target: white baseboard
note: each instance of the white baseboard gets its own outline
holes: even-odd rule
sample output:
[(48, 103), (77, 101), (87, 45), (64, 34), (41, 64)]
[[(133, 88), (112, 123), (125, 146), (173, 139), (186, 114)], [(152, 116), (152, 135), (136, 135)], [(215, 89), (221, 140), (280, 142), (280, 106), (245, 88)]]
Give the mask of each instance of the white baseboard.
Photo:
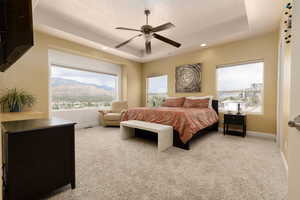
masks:
[(288, 175), (288, 164), (284, 154), (281, 150), (280, 152), (281, 156), (286, 170), (286, 171)]
[(257, 132), (253, 131), (247, 131), (247, 134), (250, 136), (257, 137), (261, 137), (267, 139), (273, 140), (276, 141), (276, 135), (272, 133)]
[[(268, 139), (276, 141), (276, 135), (272, 133), (259, 132), (253, 131), (247, 131), (247, 135), (250, 136), (254, 137), (258, 137), (266, 139)], [(222, 132), (223, 132), (223, 128), (219, 127), (219, 131)]]

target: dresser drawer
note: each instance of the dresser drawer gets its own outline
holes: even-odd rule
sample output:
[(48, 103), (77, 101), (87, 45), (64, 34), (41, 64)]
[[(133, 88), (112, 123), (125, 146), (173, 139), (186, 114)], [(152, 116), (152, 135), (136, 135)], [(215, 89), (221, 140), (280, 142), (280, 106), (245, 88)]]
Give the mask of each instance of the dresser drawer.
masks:
[(243, 115), (233, 115), (225, 114), (224, 117), (224, 123), (233, 124), (241, 125), (245, 123), (245, 116)]

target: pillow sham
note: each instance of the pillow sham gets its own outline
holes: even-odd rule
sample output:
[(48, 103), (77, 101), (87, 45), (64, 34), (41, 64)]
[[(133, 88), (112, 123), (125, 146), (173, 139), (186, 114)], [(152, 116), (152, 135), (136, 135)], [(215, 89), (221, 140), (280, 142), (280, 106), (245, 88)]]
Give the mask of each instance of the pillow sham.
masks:
[(168, 97), (162, 105), (164, 107), (182, 107), (185, 101), (185, 97)]
[(186, 98), (184, 103), (183, 107), (188, 108), (209, 108), (209, 104), (210, 100), (209, 98), (203, 99), (192, 99)]
[(205, 96), (201, 97), (193, 96), (189, 96), (191, 97), (186, 97), (186, 99), (198, 100), (199, 98), (199, 100), (204, 99), (209, 99), (209, 108), (212, 108), (212, 104), (213, 96)]

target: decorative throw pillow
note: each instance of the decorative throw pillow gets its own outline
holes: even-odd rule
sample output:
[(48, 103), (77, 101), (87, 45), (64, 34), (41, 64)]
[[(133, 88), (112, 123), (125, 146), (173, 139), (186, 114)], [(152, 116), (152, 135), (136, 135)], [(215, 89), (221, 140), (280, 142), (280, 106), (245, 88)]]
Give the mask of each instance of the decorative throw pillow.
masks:
[(201, 96), (203, 97), (195, 96), (189, 96), (191, 97), (186, 97), (186, 99), (198, 100), (203, 99), (209, 99), (209, 108), (212, 108), (212, 104), (213, 96)]
[(169, 98), (169, 96), (162, 105), (164, 107), (182, 107), (185, 101), (185, 97), (173, 97)]
[(209, 108), (209, 104), (210, 100), (209, 98), (205, 99), (192, 99), (186, 98), (184, 103), (183, 107), (188, 108)]

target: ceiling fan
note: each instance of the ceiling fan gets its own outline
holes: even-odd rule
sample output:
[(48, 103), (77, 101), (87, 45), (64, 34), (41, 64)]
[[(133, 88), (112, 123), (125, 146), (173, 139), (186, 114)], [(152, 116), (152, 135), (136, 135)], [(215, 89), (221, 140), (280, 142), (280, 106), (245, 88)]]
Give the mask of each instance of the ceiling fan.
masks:
[(151, 39), (154, 38), (169, 44), (178, 48), (182, 45), (181, 44), (174, 41), (158, 34), (156, 33), (162, 31), (175, 27), (175, 25), (169, 22), (156, 27), (152, 27), (152, 26), (148, 24), (148, 17), (150, 14), (150, 10), (145, 10), (144, 12), (146, 16), (146, 25), (144, 25), (140, 28), (142, 29), (135, 29), (122, 27), (118, 27), (115, 29), (133, 31), (139, 32), (141, 33), (120, 44), (115, 47), (115, 48), (119, 48), (127, 44), (133, 40), (139, 37), (144, 36), (145, 40), (145, 44), (146, 52), (147, 54), (151, 54)]

